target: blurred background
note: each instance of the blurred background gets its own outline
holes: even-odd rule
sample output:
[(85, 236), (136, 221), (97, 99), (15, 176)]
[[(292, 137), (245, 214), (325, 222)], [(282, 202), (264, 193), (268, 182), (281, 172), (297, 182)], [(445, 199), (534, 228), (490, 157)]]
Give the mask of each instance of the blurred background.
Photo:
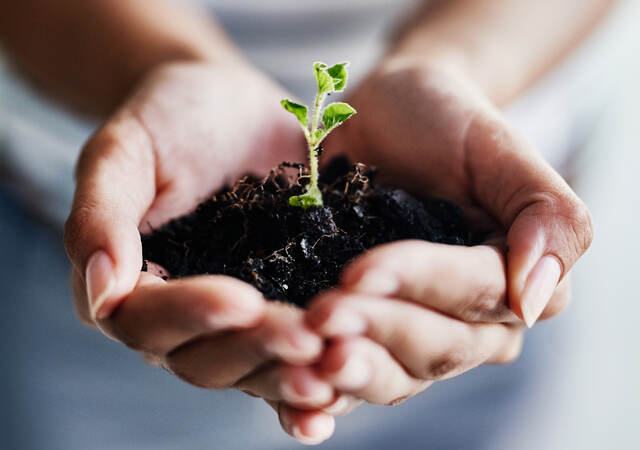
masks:
[[(471, 448), (538, 449), (639, 449), (640, 397), (640, 300), (635, 283), (640, 279), (638, 225), (640, 221), (640, 123), (638, 112), (640, 97), (640, 1), (623, 0), (594, 34), (564, 62), (506, 110), (510, 117), (566, 176), (591, 209), (596, 229), (594, 244), (574, 270), (572, 307), (557, 319), (538, 325), (528, 334), (521, 359), (508, 367), (482, 367), (455, 379), (439, 383), (423, 394), (393, 409), (366, 406), (338, 421), (336, 435), (320, 448)], [(297, 445), (280, 430), (270, 408), (236, 392), (205, 392), (181, 383), (164, 372), (144, 365), (135, 354), (82, 325), (74, 318), (68, 285), (69, 267), (62, 248), (61, 226), (68, 213), (73, 190), (72, 171), (77, 152), (96, 125), (70, 115), (32, 90), (5, 62), (0, 62), (0, 296), (4, 313), (0, 314), (0, 348), (3, 360), (0, 376), (0, 447), (8, 449), (116, 449), (293, 448)], [(579, 150), (569, 168), (554, 160), (555, 149), (568, 146)], [(242, 430), (235, 439), (216, 431), (225, 429)], [(490, 407), (464, 409), (468, 399)]]

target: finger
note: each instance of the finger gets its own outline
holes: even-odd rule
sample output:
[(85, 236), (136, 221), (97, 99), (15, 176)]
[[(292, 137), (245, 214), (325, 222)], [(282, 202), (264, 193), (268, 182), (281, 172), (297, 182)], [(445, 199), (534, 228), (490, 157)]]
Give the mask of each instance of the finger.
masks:
[(308, 366), (295, 366), (280, 364), (276, 364), (264, 368), (253, 373), (235, 383), (234, 387), (245, 392), (249, 392), (255, 396), (263, 398), (267, 400), (282, 401), (298, 409), (317, 409), (331, 406), (334, 402), (335, 393), (332, 386), (319, 376), (313, 368)]
[(83, 149), (77, 168), (77, 185), (72, 210), (65, 226), (65, 248), (86, 289), (91, 318), (105, 318), (111, 313), (121, 299), (133, 290), (137, 282), (142, 262), (141, 244), (138, 228), (141, 219), (151, 204), (155, 194), (155, 165), (151, 141), (144, 129), (132, 115), (123, 110), (96, 133)]
[(137, 286), (134, 290), (109, 318), (98, 322), (103, 331), (132, 348), (162, 356), (177, 347), (203, 334), (209, 335), (225, 331), (256, 326), (262, 318), (266, 302), (258, 291), (246, 283), (230, 277), (222, 276), (201, 276), (184, 278), (167, 282), (149, 273), (142, 273)]
[[(413, 240), (387, 244), (377, 247), (358, 258), (345, 269), (341, 283), (343, 289), (359, 293), (414, 301), (467, 322), (490, 322), (515, 323), (521, 320), (510, 310), (506, 297), (506, 264), (501, 250), (495, 246), (482, 245), (470, 247), (445, 245)], [(570, 291), (561, 283), (554, 292), (541, 317), (545, 319), (557, 315), (567, 306)]]
[(340, 416), (347, 415), (362, 404), (363, 400), (354, 397), (354, 396), (346, 394), (340, 394), (331, 404), (321, 409), (325, 412), (333, 416)]
[(304, 311), (292, 304), (280, 302), (268, 302), (264, 317), (259, 326), (254, 329), (246, 331), (242, 333), (261, 353), (272, 359), (280, 360), (295, 365), (306, 365), (316, 362), (319, 358), (323, 349), (323, 339), (308, 327), (304, 319)]
[[(340, 394), (331, 404), (323, 408), (322, 411), (332, 416), (343, 416), (349, 414), (358, 407), (362, 405), (364, 401), (348, 394)], [(275, 409), (279, 406), (280, 401), (272, 400), (264, 400)], [(243, 391), (248, 395), (254, 397), (259, 397), (250, 391)]]
[(384, 347), (367, 338), (358, 336), (337, 338), (329, 344), (319, 365), (323, 375), (335, 388), (365, 401), (376, 404), (396, 405), (427, 388), (430, 383), (411, 377)]
[(556, 316), (565, 310), (569, 306), (571, 298), (571, 275), (570, 273), (561, 280), (553, 294), (551, 299), (538, 319), (539, 322)]
[(469, 322), (508, 322), (519, 321), (518, 317), (509, 309), (506, 297), (506, 269), (503, 254), (498, 248), (484, 245), (471, 247), (446, 245), (414, 240), (409, 240), (384, 245), (375, 248), (358, 258), (348, 266), (343, 275), (341, 285), (343, 289), (374, 296), (383, 296), (414, 301)]
[[(307, 320), (316, 331), (329, 338), (354, 333), (363, 334), (388, 350), (393, 357), (405, 368), (412, 377), (423, 380), (440, 380), (455, 376), (492, 359), (504, 361), (507, 354), (515, 359), (518, 354), (513, 354), (518, 348), (513, 341), (520, 341), (520, 327), (497, 324), (468, 324), (415, 304), (404, 301), (336, 292), (331, 292), (319, 298), (311, 307), (307, 315)], [(359, 329), (355, 327), (356, 322), (360, 324)]]
[[(89, 304), (87, 298), (87, 293), (85, 283), (82, 275), (74, 268), (71, 269), (71, 283), (74, 303), (76, 312), (79, 318), (83, 323), (92, 327), (96, 326), (89, 310)], [(153, 274), (160, 278), (166, 279), (168, 272), (163, 267), (151, 262), (147, 262), (147, 273)]]
[(475, 198), (509, 230), (507, 238), (508, 297), (511, 309), (526, 322), (531, 327), (544, 309), (558, 283), (590, 245), (593, 234), (591, 219), (587, 208), (566, 183), (531, 147), (529, 143), (498, 119), (477, 118), (470, 123), (465, 141), (466, 168), (473, 174), (470, 188)]
[(335, 420), (331, 415), (317, 410), (308, 411), (296, 409), (281, 402), (266, 401), (278, 414), (281, 426), (285, 432), (296, 439), (301, 443), (307, 445), (316, 445), (325, 441), (331, 437), (335, 430)]
[(282, 303), (268, 302), (262, 321), (252, 330), (236, 331), (220, 336), (205, 337), (186, 344), (172, 352), (166, 357), (165, 367), (184, 380), (197, 386), (213, 389), (220, 389), (232, 386), (239, 380), (270, 361), (281, 361), (296, 365), (306, 365), (315, 362), (320, 356), (323, 344), (321, 338), (309, 329), (304, 323), (301, 310)]

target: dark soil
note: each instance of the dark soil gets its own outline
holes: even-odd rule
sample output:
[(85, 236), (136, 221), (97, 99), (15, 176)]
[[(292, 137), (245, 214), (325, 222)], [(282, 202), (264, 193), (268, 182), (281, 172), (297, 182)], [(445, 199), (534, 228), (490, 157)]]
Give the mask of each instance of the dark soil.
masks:
[(335, 158), (323, 172), (321, 180), (325, 206), (303, 209), (288, 205), (289, 196), (302, 194), (304, 187), (287, 174), (288, 167), (301, 168), (294, 164), (283, 164), (263, 179), (246, 177), (202, 203), (190, 214), (176, 219), (142, 238), (144, 259), (158, 264), (165, 268), (173, 278), (199, 274), (223, 274), (239, 278), (252, 284), (268, 298), (288, 301), (302, 306), (317, 293), (337, 284), (343, 267), (356, 256), (376, 245), (403, 239), (421, 239), (434, 242), (458, 245), (473, 245), (479, 240), (468, 228), (461, 210), (450, 202), (432, 198), (417, 198), (399, 189), (384, 187), (375, 183), (375, 171), (362, 165), (351, 166), (344, 158)]

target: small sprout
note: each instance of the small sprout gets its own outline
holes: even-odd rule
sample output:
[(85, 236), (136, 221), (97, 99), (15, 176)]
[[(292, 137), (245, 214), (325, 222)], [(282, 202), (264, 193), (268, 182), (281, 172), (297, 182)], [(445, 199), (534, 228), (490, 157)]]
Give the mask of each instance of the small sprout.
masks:
[[(318, 158), (320, 151), (320, 145), (330, 132), (357, 112), (349, 104), (342, 102), (336, 102), (329, 104), (323, 111), (323, 104), (326, 96), (333, 92), (340, 92), (346, 87), (348, 62), (342, 63), (329, 67), (325, 63), (317, 62), (313, 65), (317, 88), (311, 122), (309, 119), (307, 106), (296, 103), (288, 99), (284, 99), (280, 102), (284, 109), (295, 115), (302, 128), (308, 144), (310, 163), (310, 178), (305, 194), (289, 198), (290, 205), (306, 209), (312, 206), (323, 206), (322, 194), (318, 186)], [(322, 127), (319, 126), (321, 117)]]

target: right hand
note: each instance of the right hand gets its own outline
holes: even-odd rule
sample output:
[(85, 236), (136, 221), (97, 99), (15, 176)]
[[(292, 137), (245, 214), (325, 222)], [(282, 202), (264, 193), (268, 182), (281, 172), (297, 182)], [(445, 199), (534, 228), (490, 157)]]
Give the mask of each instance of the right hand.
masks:
[(77, 169), (77, 186), (72, 211), (65, 228), (65, 246), (72, 263), (75, 304), (81, 318), (192, 384), (207, 388), (237, 387), (265, 398), (278, 412), (285, 431), (304, 442), (317, 443), (333, 434), (333, 416), (311, 406), (329, 406), (335, 401), (333, 389), (305, 366), (319, 359), (323, 341), (304, 324), (301, 309), (266, 300), (250, 285), (225, 276), (202, 276), (166, 281), (149, 273), (141, 273), (142, 253), (139, 227), (156, 227), (190, 210), (207, 195), (247, 173), (263, 174), (284, 160), (304, 160), (301, 129), (278, 104), (286, 93), (257, 72), (239, 62), (227, 67), (200, 63), (176, 63), (153, 70), (135, 93), (90, 140), (82, 151)]

